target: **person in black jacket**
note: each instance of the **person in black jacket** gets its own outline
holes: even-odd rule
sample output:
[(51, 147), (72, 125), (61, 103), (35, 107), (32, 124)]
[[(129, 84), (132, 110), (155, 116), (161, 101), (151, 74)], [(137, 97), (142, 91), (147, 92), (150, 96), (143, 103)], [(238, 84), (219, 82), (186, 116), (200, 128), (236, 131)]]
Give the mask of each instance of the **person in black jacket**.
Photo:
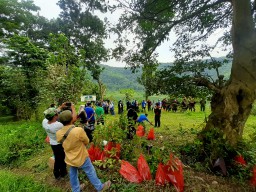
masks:
[(160, 122), (161, 112), (161, 108), (159, 103), (156, 103), (156, 105), (154, 109), (155, 119), (155, 127), (160, 127)]
[(135, 106), (132, 106), (132, 104), (128, 110), (127, 115), (128, 123), (128, 127), (127, 138), (129, 139), (133, 139), (133, 137), (136, 133), (135, 125), (138, 118), (138, 115), (135, 109)]

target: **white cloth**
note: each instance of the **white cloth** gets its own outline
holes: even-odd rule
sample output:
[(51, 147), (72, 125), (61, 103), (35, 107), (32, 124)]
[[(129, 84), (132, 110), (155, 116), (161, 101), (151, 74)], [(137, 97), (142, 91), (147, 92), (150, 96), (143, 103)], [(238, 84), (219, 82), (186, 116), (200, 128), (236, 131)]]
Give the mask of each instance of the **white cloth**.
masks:
[(42, 123), (42, 125), (50, 139), (50, 144), (53, 145), (57, 145), (59, 144), (56, 139), (56, 132), (62, 128), (63, 126), (63, 124), (57, 121), (53, 123), (49, 124), (48, 125), (48, 120), (46, 119), (44, 119)]

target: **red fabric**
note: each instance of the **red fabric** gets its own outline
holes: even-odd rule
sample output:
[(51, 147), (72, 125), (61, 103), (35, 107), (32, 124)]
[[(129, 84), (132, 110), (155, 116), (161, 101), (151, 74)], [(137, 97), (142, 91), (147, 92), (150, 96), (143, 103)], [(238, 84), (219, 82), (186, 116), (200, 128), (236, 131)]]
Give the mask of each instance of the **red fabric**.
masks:
[(154, 128), (151, 128), (148, 134), (148, 135), (147, 139), (150, 140), (154, 140), (155, 138), (154, 132)]
[(252, 177), (250, 181), (252, 185), (256, 187), (256, 164), (253, 168), (253, 172), (252, 170), (253, 174)]
[[(178, 192), (183, 192), (184, 190), (184, 184), (183, 167), (182, 162), (177, 158), (172, 155), (174, 154), (170, 154), (170, 159), (166, 165), (165, 170), (166, 175), (167, 177), (167, 181), (169, 181), (174, 185)], [(174, 175), (174, 179), (173, 177)]]
[(144, 127), (141, 125), (139, 125), (136, 131), (136, 135), (140, 137), (143, 137), (145, 134)]
[[(108, 142), (106, 146), (104, 148), (104, 153), (105, 157), (108, 157), (109, 159), (110, 156), (116, 159), (120, 159), (121, 151), (121, 144), (117, 144), (113, 142)], [(110, 152), (113, 150), (115, 150), (115, 154), (111, 156), (112, 153)]]
[(166, 183), (166, 175), (164, 171), (164, 165), (161, 163), (159, 163), (156, 174), (155, 179), (156, 185), (165, 185)]
[(95, 160), (104, 160), (104, 154), (99, 147), (96, 146), (94, 149), (94, 154)]
[(235, 162), (242, 165), (246, 165), (246, 161), (244, 159), (242, 155), (239, 155), (234, 158)]
[(150, 169), (147, 162), (146, 161), (143, 155), (141, 154), (139, 158), (138, 157), (137, 165), (139, 173), (143, 180), (151, 180), (152, 178), (150, 171)]
[(129, 162), (122, 160), (121, 165), (121, 169), (120, 167), (119, 173), (127, 180), (134, 183), (141, 183), (143, 180), (136, 168), (129, 163)]
[(91, 144), (90, 148), (87, 150), (89, 154), (90, 159), (92, 162), (95, 161), (95, 157), (94, 150), (95, 146), (94, 148), (94, 144)]
[(50, 143), (50, 139), (49, 136), (46, 136), (45, 141), (46, 143)]
[(96, 160), (104, 160), (104, 154), (99, 147), (95, 146), (93, 145), (95, 144), (91, 144), (90, 148), (88, 150), (89, 155), (90, 159), (92, 162)]

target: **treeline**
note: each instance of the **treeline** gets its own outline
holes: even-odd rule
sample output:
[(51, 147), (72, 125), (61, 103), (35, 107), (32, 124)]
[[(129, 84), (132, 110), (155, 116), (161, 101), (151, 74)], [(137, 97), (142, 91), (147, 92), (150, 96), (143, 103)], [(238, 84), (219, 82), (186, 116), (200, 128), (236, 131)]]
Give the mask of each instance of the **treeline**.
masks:
[(64, 101), (68, 101), (77, 102), (81, 94), (91, 93), (98, 94), (100, 83), (96, 84), (90, 79), (99, 80), (99, 75), (103, 69), (99, 66), (99, 62), (107, 60), (109, 50), (105, 49), (103, 40), (106, 36), (106, 27), (103, 21), (93, 14), (93, 10), (106, 11), (104, 5), (92, 4), (88, 1), (81, 3), (63, 0), (57, 2), (62, 11), (57, 19), (48, 20), (37, 13), (40, 8), (34, 5), (33, 1), (4, 0), (0, 2), (0, 19), (1, 23), (0, 28), (0, 48), (1, 52), (0, 57), (0, 110), (1, 114), (11, 114), (15, 116), (19, 119), (29, 119), (33, 116), (38, 117), (41, 113), (40, 107), (46, 107), (53, 103), (60, 104)]

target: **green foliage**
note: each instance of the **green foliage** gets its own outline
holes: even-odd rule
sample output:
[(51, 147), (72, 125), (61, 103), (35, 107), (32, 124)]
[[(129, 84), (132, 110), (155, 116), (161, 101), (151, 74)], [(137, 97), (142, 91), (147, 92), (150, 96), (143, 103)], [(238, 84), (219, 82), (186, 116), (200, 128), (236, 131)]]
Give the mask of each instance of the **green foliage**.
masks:
[(0, 152), (0, 165), (12, 165), (16, 163), (19, 163), (27, 159), (33, 154), (44, 147), (44, 143), (45, 135), (43, 128), (42, 128), (40, 123), (28, 122), (13, 122), (15, 123), (4, 124), (6, 125), (1, 125), (0, 132), (0, 136), (1, 138), (0, 143), (1, 147)]
[(100, 76), (102, 80), (107, 87), (107, 90), (112, 91), (114, 91), (122, 89), (132, 89), (137, 91), (141, 91), (143, 88), (137, 81), (137, 80), (141, 75), (141, 70), (139, 70), (135, 73), (132, 73), (130, 69), (132, 68), (130, 68), (112, 67), (106, 65), (102, 65), (104, 66), (104, 73), (100, 73), (102, 74)]
[(0, 77), (1, 81), (0, 85), (2, 88), (0, 92), (1, 104), (6, 107), (10, 110), (12, 115), (16, 116), (16, 118), (21, 119), (29, 119), (36, 110), (40, 100), (39, 88), (42, 84), (42, 80), (40, 76), (42, 73), (40, 72), (41, 70), (34, 71), (34, 77), (30, 79), (30, 83), (26, 76), (20, 68), (15, 68), (0, 66), (0, 70), (1, 72)]
[(0, 32), (0, 38), (8, 36), (14, 33), (23, 32), (27, 30), (35, 21), (36, 17), (32, 12), (37, 12), (40, 8), (34, 5), (33, 1), (28, 1), (8, 0), (1, 0), (0, 3), (0, 14), (1, 16), (0, 21), (1, 25)]
[[(86, 11), (80, 7), (83, 3), (94, 9), (100, 9), (104, 11), (104, 4), (93, 2), (85, 2), (79, 3), (67, 1), (59, 1), (59, 5), (64, 10), (59, 19), (49, 21), (43, 17), (37, 16), (31, 12), (40, 9), (34, 5), (32, 1), (19, 1), (13, 0), (9, 1), (3, 0), (0, 2), (1, 12), (1, 25), (0, 38), (4, 38), (1, 45), (3, 49), (3, 53), (0, 58), (0, 63), (10, 68), (1, 68), (1, 85), (3, 88), (0, 93), (1, 102), (1, 106), (6, 107), (10, 110), (12, 114), (21, 119), (30, 119), (33, 114), (37, 114), (39, 107), (48, 103), (61, 103), (67, 100), (75, 102), (79, 99), (86, 82), (86, 75), (85, 66), (93, 72), (93, 77), (98, 76), (101, 70), (95, 70), (99, 68), (98, 64), (102, 60), (106, 60), (107, 56), (107, 51), (103, 45), (103, 39), (105, 35), (105, 27), (102, 21), (96, 16), (90, 13), (90, 8)], [(75, 12), (70, 11), (65, 12), (67, 7)]]
[(251, 114), (252, 115), (256, 116), (256, 103), (254, 103), (252, 107)]
[[(102, 169), (108, 169), (110, 171), (118, 166), (120, 162), (121, 161), (116, 159), (110, 158), (106, 158), (104, 161), (98, 160), (99, 161), (94, 161), (93, 164), (98, 167)], [(111, 155), (109, 156), (111, 157)]]
[(156, 75), (155, 72), (156, 74), (158, 63), (153, 61), (152, 61), (150, 62), (145, 62), (142, 68), (142, 74), (140, 78), (138, 78), (138, 82), (142, 85), (144, 86), (145, 91), (145, 95), (146, 99), (150, 96), (154, 94), (159, 92), (159, 87), (157, 83), (156, 85), (156, 78), (155, 80)]
[(96, 126), (96, 128), (94, 132), (95, 142), (99, 146), (101, 146), (103, 140), (115, 142), (113, 143), (121, 143), (126, 136), (125, 131), (119, 127), (119, 123), (116, 121), (111, 123), (107, 125), (100, 125)]
[(128, 124), (128, 121), (127, 117), (125, 113), (121, 113), (123, 114), (120, 114), (119, 119), (119, 127), (124, 130), (125, 130)]
[(5, 41), (8, 49), (7, 56), (3, 55), (4, 58), (7, 58), (4, 65), (8, 67), (1, 67), (2, 74), (0, 78), (2, 79), (1, 83), (2, 89), (0, 96), (2, 99), (1, 101), (2, 105), (7, 106), (17, 118), (25, 119), (29, 119), (36, 110), (39, 104), (41, 99), (40, 90), (42, 86), (43, 78), (43, 71), (46, 66), (45, 64), (48, 52), (44, 49), (39, 47), (32, 42), (32, 40), (24, 36), (14, 35)]
[(120, 93), (125, 95), (124, 99), (127, 101), (131, 101), (131, 100), (133, 97), (135, 93), (136, 92), (132, 89), (123, 89), (119, 91), (121, 92)]
[(1, 179), (0, 191), (13, 192), (15, 191), (20, 192), (24, 191), (37, 192), (61, 192), (62, 190), (55, 187), (54, 188), (43, 184), (38, 182), (35, 182), (31, 176), (23, 176), (25, 175), (19, 176), (14, 174), (9, 171), (5, 170), (0, 170), (0, 181)]

